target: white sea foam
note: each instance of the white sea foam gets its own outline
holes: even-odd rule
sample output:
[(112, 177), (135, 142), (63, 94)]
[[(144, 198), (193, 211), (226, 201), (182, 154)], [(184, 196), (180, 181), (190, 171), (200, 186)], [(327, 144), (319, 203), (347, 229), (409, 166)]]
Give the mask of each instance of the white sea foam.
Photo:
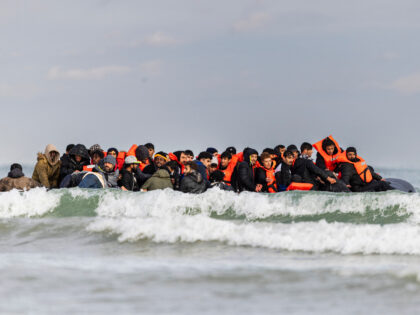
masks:
[(44, 188), (37, 188), (32, 190), (21, 192), (14, 190), (8, 192), (0, 193), (0, 218), (9, 218), (21, 216), (31, 217), (43, 215), (54, 210), (59, 205), (61, 196), (55, 193), (49, 192)]

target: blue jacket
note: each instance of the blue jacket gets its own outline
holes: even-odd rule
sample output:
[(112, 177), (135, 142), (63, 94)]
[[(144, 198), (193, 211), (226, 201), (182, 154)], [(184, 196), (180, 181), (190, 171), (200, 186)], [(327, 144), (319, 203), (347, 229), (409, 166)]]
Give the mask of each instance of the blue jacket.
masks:
[(201, 161), (197, 160), (193, 161), (196, 163), (198, 167), (198, 171), (202, 176), (206, 184), (206, 188), (210, 188), (210, 183), (208, 179), (207, 173), (207, 169)]

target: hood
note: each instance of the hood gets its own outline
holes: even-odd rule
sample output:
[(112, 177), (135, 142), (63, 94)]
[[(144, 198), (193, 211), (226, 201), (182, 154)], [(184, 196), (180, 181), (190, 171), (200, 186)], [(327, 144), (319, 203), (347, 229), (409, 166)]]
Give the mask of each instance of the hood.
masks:
[[(48, 144), (46, 147), (45, 151), (44, 153), (45, 157), (49, 163), (50, 164), (53, 166), (57, 164), (60, 160), (60, 157), (59, 152), (55, 146), (51, 144)], [(57, 152), (57, 154), (54, 160), (51, 160), (50, 155), (51, 152)]]
[(250, 148), (246, 148), (243, 153), (243, 160), (249, 164), (250, 164), (250, 155), (255, 154), (259, 155), (258, 154), (258, 151), (254, 149)]
[(170, 178), (170, 175), (168, 171), (164, 169), (158, 169), (153, 175), (152, 177), (166, 178)]
[(8, 173), (8, 177), (13, 178), (19, 178), (24, 177), (24, 173), (18, 168), (16, 168), (14, 169)]
[(82, 157), (82, 161), (84, 160), (86, 161), (90, 161), (90, 158), (89, 153), (86, 147), (82, 144), (77, 144), (70, 150), (69, 154), (73, 159), (74, 157), (74, 156), (78, 155)]
[(143, 145), (139, 145), (141, 146), (138, 146), (135, 152), (136, 157), (138, 161), (143, 161), (149, 158), (149, 153), (148, 148)]

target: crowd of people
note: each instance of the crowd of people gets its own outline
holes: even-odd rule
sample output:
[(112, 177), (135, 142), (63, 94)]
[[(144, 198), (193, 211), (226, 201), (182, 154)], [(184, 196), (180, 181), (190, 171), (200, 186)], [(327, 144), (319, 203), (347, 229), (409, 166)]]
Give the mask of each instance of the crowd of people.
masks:
[[(127, 151), (119, 151), (116, 147), (104, 151), (97, 143), (88, 149), (82, 144), (68, 145), (62, 157), (54, 145), (47, 145), (44, 154), (40, 152), (31, 178), (25, 177), (21, 165), (16, 163), (11, 166), (8, 176), (0, 180), (0, 191), (7, 191), (12, 189), (27, 190), (36, 187), (45, 187), (49, 189), (74, 187), (102, 189), (107, 188), (121, 189), (125, 191), (150, 191), (158, 189), (172, 189), (187, 193), (200, 193), (215, 187), (224, 190), (238, 192), (248, 191), (253, 192), (274, 193), (293, 190), (309, 190), (339, 192), (370, 192), (391, 190), (391, 186), (358, 155), (356, 148), (352, 147), (343, 150), (331, 135), (312, 145), (305, 141), (299, 148), (295, 145), (278, 145), (273, 148), (267, 148), (259, 155), (257, 150), (248, 147), (238, 153), (235, 147), (229, 147), (220, 153), (216, 148), (210, 147), (196, 156), (191, 150), (181, 150), (171, 153), (155, 152), (154, 144), (134, 145)], [(312, 157), (314, 148), (317, 152), (315, 161)]]

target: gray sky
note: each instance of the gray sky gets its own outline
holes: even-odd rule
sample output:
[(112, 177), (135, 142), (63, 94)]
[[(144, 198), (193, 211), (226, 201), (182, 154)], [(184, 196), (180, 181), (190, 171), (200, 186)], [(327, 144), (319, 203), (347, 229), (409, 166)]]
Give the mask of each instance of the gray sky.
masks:
[(419, 159), (420, 76), (419, 1), (358, 0), (352, 1), (321, 0), (317, 1), (243, 0), (216, 1), (186, 0), (151, 1), (107, 0), (74, 1), (1, 0), (0, 5), (0, 95), (3, 154), (0, 163), (19, 162), (35, 162), (37, 151), (42, 151), (47, 143), (55, 143), (62, 151), (68, 143), (100, 144), (105, 148), (113, 146), (126, 150), (133, 143), (154, 142), (158, 149), (169, 151), (190, 148), (198, 151), (212, 145), (221, 150), (232, 144), (241, 149), (247, 145), (260, 149), (278, 144), (313, 142), (332, 133), (344, 148), (353, 144), (371, 165), (414, 167)]

